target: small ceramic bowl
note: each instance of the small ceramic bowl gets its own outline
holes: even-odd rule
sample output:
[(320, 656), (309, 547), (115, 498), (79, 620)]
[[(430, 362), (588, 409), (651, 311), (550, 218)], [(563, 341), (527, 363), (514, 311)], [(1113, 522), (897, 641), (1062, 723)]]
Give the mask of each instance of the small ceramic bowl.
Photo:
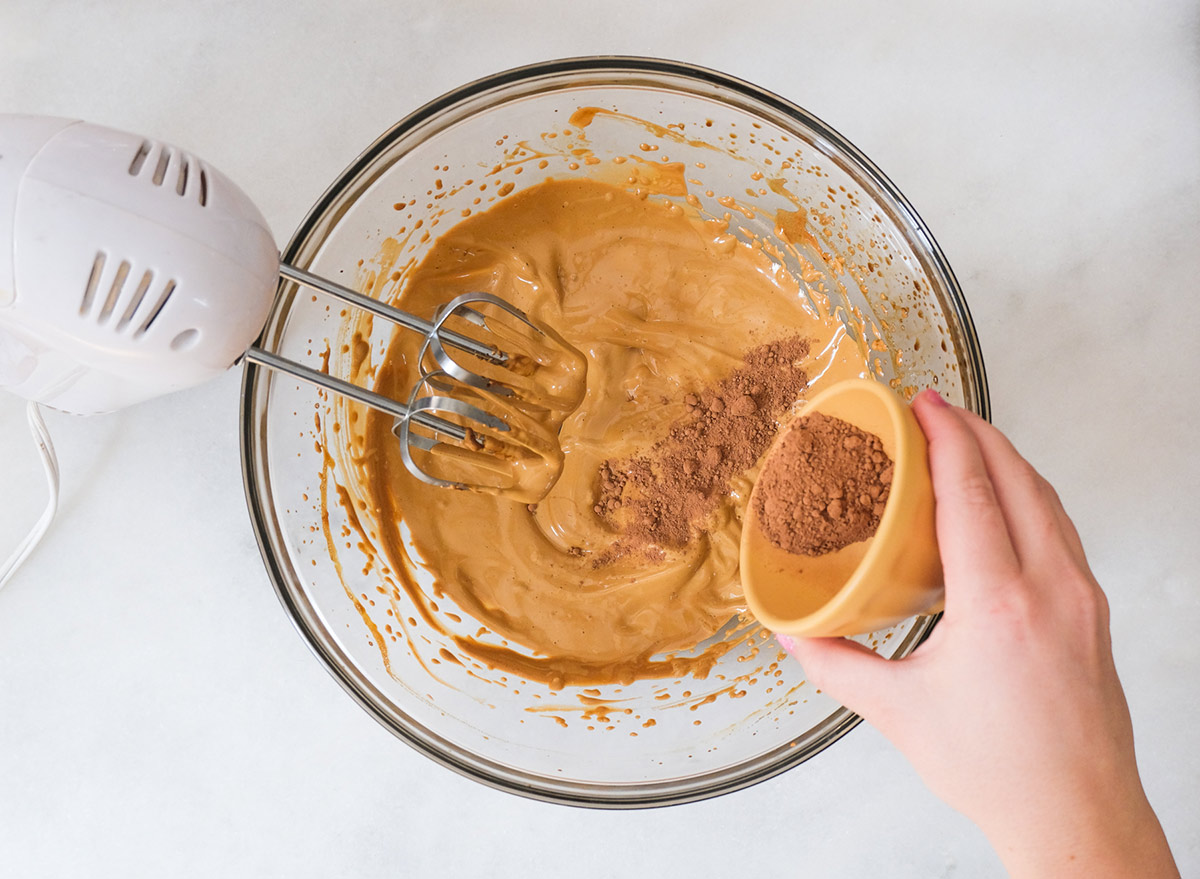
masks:
[[(763, 625), (777, 633), (803, 637), (857, 635), (885, 628), (913, 616), (940, 610), (944, 584), (935, 533), (934, 502), (925, 438), (909, 406), (883, 383), (857, 378), (832, 385), (809, 400), (796, 418), (818, 413), (841, 419), (879, 437), (895, 468), (890, 493), (874, 536), (821, 556), (808, 556), (789, 552), (773, 544), (762, 530), (756, 511), (758, 484), (752, 493), (740, 545), (742, 582), (749, 608)], [(786, 428), (767, 452), (766, 461), (779, 452)]]

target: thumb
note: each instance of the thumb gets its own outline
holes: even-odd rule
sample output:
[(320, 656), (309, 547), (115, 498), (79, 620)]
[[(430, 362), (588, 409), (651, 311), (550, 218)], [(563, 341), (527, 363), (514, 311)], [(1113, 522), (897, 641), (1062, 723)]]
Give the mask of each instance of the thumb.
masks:
[(801, 663), (809, 681), (824, 692), (877, 727), (897, 698), (896, 688), (895, 665), (857, 642), (843, 638), (793, 638), (778, 633), (775, 637), (781, 647)]

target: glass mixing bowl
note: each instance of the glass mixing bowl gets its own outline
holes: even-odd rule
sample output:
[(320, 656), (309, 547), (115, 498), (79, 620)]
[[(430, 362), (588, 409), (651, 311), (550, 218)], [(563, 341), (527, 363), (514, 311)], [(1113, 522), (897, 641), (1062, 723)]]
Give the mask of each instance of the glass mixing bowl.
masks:
[[(773, 237), (777, 211), (803, 207), (832, 257), (820, 278), (809, 273), (803, 289), (829, 295), (826, 307), (871, 342), (870, 372), (905, 393), (933, 385), (952, 401), (988, 416), (988, 397), (981, 355), (962, 292), (931, 234), (902, 195), (853, 145), (802, 109), (753, 85), (690, 65), (639, 58), (584, 58), (547, 63), (501, 73), (463, 87), (417, 110), (378, 139), (330, 187), (298, 229), (283, 255), (289, 263), (389, 298), (400, 289), (377, 271), (377, 255), (419, 220), (429, 238), (408, 234), (401, 264), (414, 264), (453, 219), (546, 178), (593, 174), (626, 157), (686, 163), (693, 207), (719, 218), (741, 204), (731, 229), (742, 239)], [(738, 643), (704, 679), (646, 680), (600, 688), (553, 689), (509, 675), (487, 675), (439, 658), (438, 634), (399, 636), (377, 568), (357, 557), (346, 507), (330, 501), (329, 394), (247, 364), (243, 384), (242, 458), (248, 502), (260, 546), (279, 598), (309, 645), (343, 687), (379, 722), (425, 755), (484, 783), (533, 798), (596, 807), (656, 806), (704, 798), (738, 789), (793, 767), (829, 746), (854, 726), (859, 718), (805, 684), (801, 667), (783, 655), (765, 631)], [(365, 332), (337, 305), (283, 281), (261, 342), (267, 348), (345, 376), (352, 370), (355, 342), (382, 354), (392, 329), (377, 319)], [(924, 616), (863, 639), (887, 656), (904, 656), (927, 636), (936, 620)], [(799, 277), (802, 269), (780, 251), (779, 260)]]

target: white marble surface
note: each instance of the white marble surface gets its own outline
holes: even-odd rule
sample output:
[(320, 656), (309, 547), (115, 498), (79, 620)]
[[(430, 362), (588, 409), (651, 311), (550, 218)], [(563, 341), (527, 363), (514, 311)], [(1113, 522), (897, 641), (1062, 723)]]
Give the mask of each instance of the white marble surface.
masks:
[[(986, 356), (996, 421), (1062, 491), (1112, 601), (1115, 650), (1135, 722), (1141, 771), (1185, 875), (1200, 873), (1200, 574), (1198, 432), (1200, 428), (1200, 11), (1191, 0), (1146, 4), (1010, 0), (973, 3), (612, 2), (605, 4), (276, 0), (165, 2), (3, 0), (0, 4), (0, 110), (72, 115), (185, 144), (243, 183), (283, 242), (327, 183), (373, 138), (421, 103), (470, 79), (510, 66), (572, 54), (623, 53), (674, 57), (729, 71), (796, 100), (851, 138), (897, 182), (936, 233), (966, 291)], [(798, 876), (966, 877), (1003, 874), (981, 834), (928, 793), (900, 755), (865, 725), (806, 766), (750, 790), (697, 805), (638, 813), (595, 813), (528, 802), (469, 783), (406, 748), (351, 702), (306, 649), (276, 601), (259, 558), (243, 502), (237, 450), (237, 376), (107, 417), (49, 419), (64, 469), (64, 505), (51, 536), (0, 597), (0, 874), (7, 876), (709, 876), (776, 868)], [(0, 393), (0, 554), (6, 554), (41, 508), (43, 488), (17, 400)]]

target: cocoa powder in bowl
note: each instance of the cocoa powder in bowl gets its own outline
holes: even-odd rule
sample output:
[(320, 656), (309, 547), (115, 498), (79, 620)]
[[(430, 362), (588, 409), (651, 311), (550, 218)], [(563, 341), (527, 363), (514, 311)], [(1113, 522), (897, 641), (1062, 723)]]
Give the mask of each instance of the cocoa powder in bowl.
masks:
[(731, 478), (753, 467), (777, 434), (777, 421), (801, 395), (809, 382), (802, 366), (809, 353), (809, 340), (796, 335), (746, 350), (741, 366), (718, 383), (685, 396), (686, 416), (670, 425), (666, 435), (643, 454), (627, 459), (605, 461), (598, 474), (594, 512), (619, 535), (611, 547), (593, 562), (599, 568), (631, 553), (659, 559), (666, 550), (683, 548), (727, 494)]
[(871, 537), (876, 531), (890, 491), (894, 467), (879, 438), (841, 419), (817, 413), (796, 418), (765, 466), (755, 491), (755, 510), (761, 530), (773, 544), (790, 553), (811, 556), (825, 555)]

